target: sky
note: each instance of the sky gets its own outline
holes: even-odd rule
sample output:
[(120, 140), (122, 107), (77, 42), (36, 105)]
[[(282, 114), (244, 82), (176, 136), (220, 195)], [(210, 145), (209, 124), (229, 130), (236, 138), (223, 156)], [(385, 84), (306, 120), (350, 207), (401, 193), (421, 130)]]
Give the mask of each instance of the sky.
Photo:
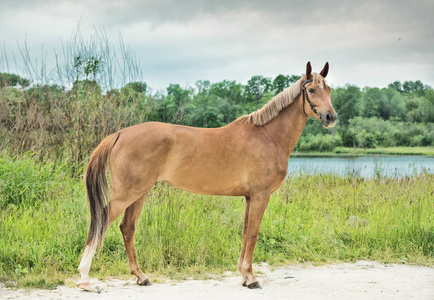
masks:
[(0, 0), (0, 72), (17, 72), (21, 57), (20, 50), (27, 44), (32, 62), (45, 60), (46, 69), (54, 68), (56, 58), (78, 27), (85, 41), (101, 29), (112, 45), (119, 45), (119, 34), (123, 43), (134, 55), (141, 72), (141, 80), (156, 89), (163, 89), (171, 83), (177, 83), (183, 87), (192, 86), (199, 80), (209, 80), (214, 83), (223, 80), (235, 80), (244, 84), (255, 74), (273, 78), (280, 74), (300, 75), (305, 72), (306, 63), (310, 61), (314, 71), (319, 72), (327, 61), (330, 65), (328, 83), (333, 87), (343, 86), (348, 83), (363, 87), (385, 87), (393, 81), (419, 80), (434, 87), (434, 0), (394, 1), (390, 0), (336, 1), (251, 0), (247, 1), (227, 0), (214, 1), (172, 0), (107, 0), (103, 1), (89, 0)]

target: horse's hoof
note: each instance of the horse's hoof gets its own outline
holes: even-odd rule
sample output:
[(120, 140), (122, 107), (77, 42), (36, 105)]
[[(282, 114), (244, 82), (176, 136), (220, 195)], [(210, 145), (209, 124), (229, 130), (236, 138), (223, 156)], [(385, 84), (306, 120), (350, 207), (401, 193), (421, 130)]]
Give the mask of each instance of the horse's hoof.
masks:
[(151, 286), (152, 284), (152, 283), (149, 278), (145, 279), (144, 281), (140, 281), (140, 279), (137, 280), (137, 284), (139, 285), (146, 286)]
[(259, 283), (260, 282), (254, 282), (246, 286), (250, 289), (262, 289), (262, 288)]
[(93, 291), (92, 286), (91, 288), (90, 282), (78, 282), (76, 285), (77, 287), (81, 289), (89, 292)]

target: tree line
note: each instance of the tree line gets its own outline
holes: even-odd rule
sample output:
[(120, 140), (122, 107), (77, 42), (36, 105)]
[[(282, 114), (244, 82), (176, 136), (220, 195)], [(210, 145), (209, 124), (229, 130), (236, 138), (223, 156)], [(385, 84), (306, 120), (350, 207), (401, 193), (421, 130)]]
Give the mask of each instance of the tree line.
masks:
[[(246, 84), (228, 80), (213, 83), (206, 80), (197, 81), (194, 87), (182, 87), (178, 84), (170, 84), (164, 92), (153, 92), (145, 82), (131, 82), (120, 88), (103, 92), (97, 81), (87, 74), (84, 78), (77, 77), (71, 88), (57, 85), (30, 85), (30, 81), (15, 74), (0, 73), (0, 131), (2, 138), (0, 150), (25, 152), (30, 151), (42, 156), (69, 157), (78, 164), (82, 162), (103, 137), (121, 128), (147, 121), (158, 121), (207, 128), (224, 126), (237, 118), (260, 108), (286, 87), (297, 81), (301, 77), (294, 75), (279, 75), (273, 79), (262, 76), (252, 76)], [(324, 130), (319, 122), (309, 121), (295, 149), (301, 151), (330, 151), (339, 146), (368, 148), (398, 146), (434, 146), (434, 92), (432, 88), (418, 81), (393, 82), (385, 88), (369, 87), (361, 88), (354, 85), (348, 85), (332, 89), (332, 101), (339, 116), (339, 123), (333, 130)]]

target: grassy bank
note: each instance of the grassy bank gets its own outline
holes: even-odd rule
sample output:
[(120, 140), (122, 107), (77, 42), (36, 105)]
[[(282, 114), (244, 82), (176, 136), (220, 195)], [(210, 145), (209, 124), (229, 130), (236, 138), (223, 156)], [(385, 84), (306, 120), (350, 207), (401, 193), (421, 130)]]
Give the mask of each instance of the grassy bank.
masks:
[(311, 157), (319, 156), (323, 157), (330, 156), (350, 156), (354, 155), (358, 156), (371, 155), (409, 155), (434, 156), (434, 147), (379, 147), (370, 149), (370, 148), (363, 149), (363, 148), (337, 147), (332, 151), (323, 151), (319, 152), (311, 151), (295, 151), (290, 155), (293, 157), (306, 157), (313, 156)]
[(434, 156), (434, 147), (379, 147), (371, 149), (353, 148), (338, 147), (334, 149), (333, 153), (340, 154), (346, 154), (369, 155), (375, 154), (379, 155), (421, 155)]
[[(426, 175), (411, 179), (379, 179), (371, 180), (340, 178), (332, 176), (301, 176), (289, 179), (273, 195), (264, 217), (255, 252), (255, 262), (266, 261), (272, 264), (291, 263), (302, 261), (317, 263), (370, 259), (385, 262), (400, 262), (434, 265), (434, 237), (434, 176)], [(89, 220), (83, 181), (69, 178), (67, 167), (51, 164), (40, 165), (30, 156), (18, 159), (0, 158), (0, 280), (10, 285), (50, 287), (64, 282), (66, 278), (78, 279), (77, 267), (86, 238)], [(205, 276), (209, 273), (218, 273), (224, 270), (235, 270), (241, 245), (241, 234), (245, 199), (238, 197), (220, 197), (196, 195), (181, 191), (165, 184), (158, 184), (151, 192), (139, 222), (136, 246), (139, 263), (152, 279), (161, 275), (170, 277)], [(91, 271), (92, 277), (123, 276), (129, 274), (127, 261), (118, 222), (108, 230), (103, 249), (95, 258)]]

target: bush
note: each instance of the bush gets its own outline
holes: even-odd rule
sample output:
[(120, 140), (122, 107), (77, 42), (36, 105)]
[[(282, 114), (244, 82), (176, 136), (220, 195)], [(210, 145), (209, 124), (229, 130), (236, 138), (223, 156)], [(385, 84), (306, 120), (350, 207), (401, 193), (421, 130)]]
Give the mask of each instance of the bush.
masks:
[(408, 132), (404, 131), (397, 131), (394, 133), (394, 137), (397, 143), (397, 146), (409, 146), (410, 144), (410, 139), (411, 135)]
[(365, 137), (365, 145), (363, 145), (367, 148), (375, 148), (377, 145), (378, 144), (376, 135), (375, 135), (371, 133), (367, 133)]
[(308, 135), (304, 138), (301, 138), (296, 149), (296, 150), (301, 151), (309, 152), (310, 151), (316, 151), (331, 152), (336, 147), (342, 146), (342, 139), (339, 134), (331, 135), (323, 135), (319, 134), (317, 135)]

